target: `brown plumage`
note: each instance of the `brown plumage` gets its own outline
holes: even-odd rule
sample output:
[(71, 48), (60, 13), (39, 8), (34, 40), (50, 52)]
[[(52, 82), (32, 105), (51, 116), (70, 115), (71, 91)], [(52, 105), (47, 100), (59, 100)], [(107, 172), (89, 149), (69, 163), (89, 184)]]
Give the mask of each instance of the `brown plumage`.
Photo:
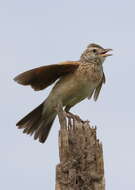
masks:
[(66, 74), (74, 72), (75, 70), (79, 65), (79, 63), (78, 62), (68, 61), (70, 62), (65, 62), (58, 64), (44, 66), (27, 71), (21, 74), (14, 78), (14, 80), (20, 84), (25, 85), (31, 85), (32, 88), (37, 91), (40, 90), (41, 90), (47, 87), (53, 83), (60, 77), (66, 75)]
[(96, 44), (90, 44), (86, 49), (81, 56), (79, 61), (68, 61), (57, 64), (44, 66), (27, 71), (17, 76), (14, 80), (20, 84), (25, 85), (29, 85), (35, 90), (41, 90), (47, 87), (52, 84), (57, 80), (58, 81), (53, 88), (46, 100), (30, 113), (22, 119), (16, 124), (19, 129), (23, 129), (23, 133), (34, 135), (34, 139), (39, 139), (40, 142), (45, 142), (57, 113), (55, 107), (60, 103), (64, 107), (66, 111), (69, 111), (71, 107), (83, 100), (83, 99), (92, 97), (93, 94), (95, 102), (98, 97), (103, 83), (105, 83), (105, 76), (103, 71), (103, 67), (102, 65), (106, 57), (110, 55), (106, 53), (112, 49), (105, 49), (100, 46)]

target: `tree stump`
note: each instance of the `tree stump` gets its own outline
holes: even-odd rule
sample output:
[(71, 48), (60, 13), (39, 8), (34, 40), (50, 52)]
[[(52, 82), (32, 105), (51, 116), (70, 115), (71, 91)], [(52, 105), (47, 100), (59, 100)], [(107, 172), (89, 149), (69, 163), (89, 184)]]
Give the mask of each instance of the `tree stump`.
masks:
[(56, 166), (56, 190), (105, 190), (104, 174), (104, 170), (103, 155), (102, 145), (99, 141), (96, 136), (96, 128), (94, 128), (90, 126), (88, 121), (84, 122), (79, 119), (76, 117), (72, 119), (73, 118), (66, 118), (62, 108), (59, 107), (59, 109), (57, 109), (59, 119), (61, 127), (59, 133), (59, 152), (60, 162), (61, 163)]

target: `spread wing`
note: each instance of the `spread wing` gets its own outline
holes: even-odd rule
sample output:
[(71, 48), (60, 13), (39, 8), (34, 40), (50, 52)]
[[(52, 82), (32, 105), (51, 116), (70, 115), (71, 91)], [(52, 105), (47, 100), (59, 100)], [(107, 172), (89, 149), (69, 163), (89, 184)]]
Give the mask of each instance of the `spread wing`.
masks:
[(80, 62), (70, 61), (66, 61), (68, 62), (64, 62), (57, 64), (49, 65), (36, 68), (25, 72), (20, 74), (13, 79), (20, 84), (25, 85), (30, 85), (35, 91), (41, 90), (47, 87), (56, 81), (60, 77), (73, 72), (77, 69), (80, 64)]
[(103, 76), (101, 81), (97, 87), (94, 92), (94, 100), (96, 101), (97, 100), (101, 89), (104, 82), (105, 84), (106, 81), (105, 74), (103, 72)]

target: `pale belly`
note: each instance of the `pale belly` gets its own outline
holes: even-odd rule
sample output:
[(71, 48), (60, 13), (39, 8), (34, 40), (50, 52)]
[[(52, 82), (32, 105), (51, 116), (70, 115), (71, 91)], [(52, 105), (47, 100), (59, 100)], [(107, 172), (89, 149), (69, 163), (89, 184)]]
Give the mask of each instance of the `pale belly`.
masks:
[[(74, 72), (74, 74), (70, 74), (70, 77), (69, 75), (61, 79), (54, 87), (49, 95), (53, 102), (54, 101), (60, 101), (63, 105), (64, 106), (69, 106), (69, 107), (74, 105), (78, 103), (89, 96), (92, 91), (96, 88), (99, 82), (100, 81), (95, 81), (94, 83), (93, 79), (92, 81), (90, 76), (89, 78), (83, 74), (82, 77), (79, 73), (79, 78)], [(54, 103), (55, 105), (55, 102)]]

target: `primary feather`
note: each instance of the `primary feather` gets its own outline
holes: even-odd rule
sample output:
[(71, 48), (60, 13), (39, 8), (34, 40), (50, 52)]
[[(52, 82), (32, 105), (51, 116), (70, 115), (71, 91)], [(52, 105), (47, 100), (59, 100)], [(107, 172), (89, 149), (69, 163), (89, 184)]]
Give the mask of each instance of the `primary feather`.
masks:
[(56, 81), (60, 77), (73, 72), (77, 69), (80, 63), (79, 62), (71, 61), (66, 61), (68, 62), (63, 62), (59, 64), (56, 64), (39, 67), (22, 73), (15, 77), (14, 80), (20, 84), (25, 85), (31, 85), (32, 88), (37, 91), (41, 90), (47, 87)]

